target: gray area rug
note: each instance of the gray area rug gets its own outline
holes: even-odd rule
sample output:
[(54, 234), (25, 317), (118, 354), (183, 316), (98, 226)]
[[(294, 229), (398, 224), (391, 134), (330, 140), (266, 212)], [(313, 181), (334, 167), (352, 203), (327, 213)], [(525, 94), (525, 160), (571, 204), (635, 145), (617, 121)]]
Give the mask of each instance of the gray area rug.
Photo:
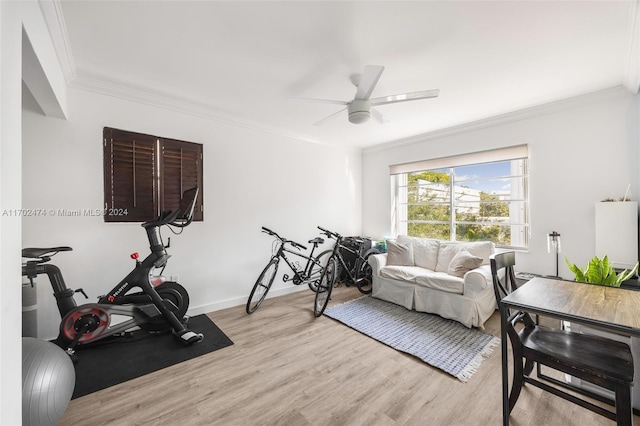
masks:
[(483, 359), (492, 353), (494, 348), (501, 342), (499, 338), (477, 329), (470, 329), (455, 321), (445, 319), (436, 315), (408, 310), (401, 306), (367, 296), (326, 309), (324, 315), (339, 321), (350, 327), (395, 349), (412, 355), (433, 366), (465, 382), (477, 371)]

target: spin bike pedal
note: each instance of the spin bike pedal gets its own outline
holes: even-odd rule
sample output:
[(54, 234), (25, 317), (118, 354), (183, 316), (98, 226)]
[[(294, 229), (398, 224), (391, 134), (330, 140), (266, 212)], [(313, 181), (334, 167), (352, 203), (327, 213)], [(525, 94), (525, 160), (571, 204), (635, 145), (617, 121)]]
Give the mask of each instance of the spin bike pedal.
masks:
[(204, 335), (201, 333), (196, 333), (190, 330), (186, 329), (177, 333), (174, 331), (174, 335), (183, 343), (187, 345), (198, 343), (204, 339)]

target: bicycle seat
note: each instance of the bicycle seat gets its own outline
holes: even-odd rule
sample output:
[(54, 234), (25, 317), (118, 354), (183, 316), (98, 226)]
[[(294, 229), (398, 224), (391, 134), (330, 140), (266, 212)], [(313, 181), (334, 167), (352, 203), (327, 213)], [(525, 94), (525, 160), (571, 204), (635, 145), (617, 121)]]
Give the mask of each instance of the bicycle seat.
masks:
[(319, 237), (317, 237), (309, 241), (309, 243), (312, 244), (317, 245), (315, 244), (320, 244), (324, 243), (324, 239)]
[(59, 252), (68, 251), (72, 251), (73, 249), (67, 246), (59, 246), (61, 247), (43, 248), (26, 248), (22, 249), (22, 258), (41, 258), (47, 255), (51, 255), (55, 254)]

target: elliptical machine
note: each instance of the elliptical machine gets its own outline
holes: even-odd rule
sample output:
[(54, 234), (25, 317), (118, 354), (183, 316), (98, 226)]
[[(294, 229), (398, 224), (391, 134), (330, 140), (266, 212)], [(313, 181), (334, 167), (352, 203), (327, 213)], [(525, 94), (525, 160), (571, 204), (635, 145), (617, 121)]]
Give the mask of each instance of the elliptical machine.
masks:
[[(180, 228), (188, 226), (193, 218), (193, 212), (198, 193), (198, 187), (183, 192), (179, 210), (163, 212), (156, 220), (141, 224), (146, 230), (151, 252), (143, 261), (138, 260), (138, 253), (131, 254), (131, 258), (136, 262), (133, 270), (105, 295), (99, 297), (98, 303), (89, 303), (78, 306), (73, 295), (78, 292), (89, 298), (82, 289), (75, 290), (67, 288), (60, 269), (55, 265), (48, 263), (55, 254), (66, 251), (71, 251), (72, 247), (32, 248), (22, 249), (22, 257), (31, 259), (22, 264), (22, 275), (28, 277), (33, 284), (33, 278), (46, 273), (52, 286), (62, 320), (60, 324), (57, 342), (69, 355), (73, 355), (78, 347), (92, 343), (110, 336), (114, 336), (136, 327), (151, 333), (172, 330), (177, 339), (187, 345), (203, 341), (204, 335), (187, 329), (185, 316), (189, 303), (189, 294), (179, 283), (165, 280), (162, 273), (170, 256), (166, 250), (170, 245), (170, 237), (165, 247), (159, 229), (165, 225)], [(120, 322), (114, 321), (113, 315), (127, 318)], [(154, 272), (160, 268), (159, 274)], [(134, 287), (140, 290), (134, 292)]]

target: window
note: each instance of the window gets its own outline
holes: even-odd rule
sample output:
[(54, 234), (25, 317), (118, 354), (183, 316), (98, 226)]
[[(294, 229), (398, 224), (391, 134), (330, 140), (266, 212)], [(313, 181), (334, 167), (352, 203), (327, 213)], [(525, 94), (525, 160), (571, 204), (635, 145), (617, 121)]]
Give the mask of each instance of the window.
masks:
[(527, 167), (528, 157), (527, 147), (523, 145), (504, 149), (391, 166), (391, 171), (395, 193), (395, 234), (458, 241), (491, 240), (499, 247), (527, 248), (529, 235), (528, 171)]
[(194, 212), (194, 220), (203, 221), (202, 154), (202, 144), (180, 141), (105, 127), (103, 131), (104, 141), (104, 184), (105, 210), (104, 221), (109, 222), (140, 222), (152, 220), (158, 217), (162, 211), (178, 209), (182, 193), (187, 190), (196, 186), (200, 189)]

